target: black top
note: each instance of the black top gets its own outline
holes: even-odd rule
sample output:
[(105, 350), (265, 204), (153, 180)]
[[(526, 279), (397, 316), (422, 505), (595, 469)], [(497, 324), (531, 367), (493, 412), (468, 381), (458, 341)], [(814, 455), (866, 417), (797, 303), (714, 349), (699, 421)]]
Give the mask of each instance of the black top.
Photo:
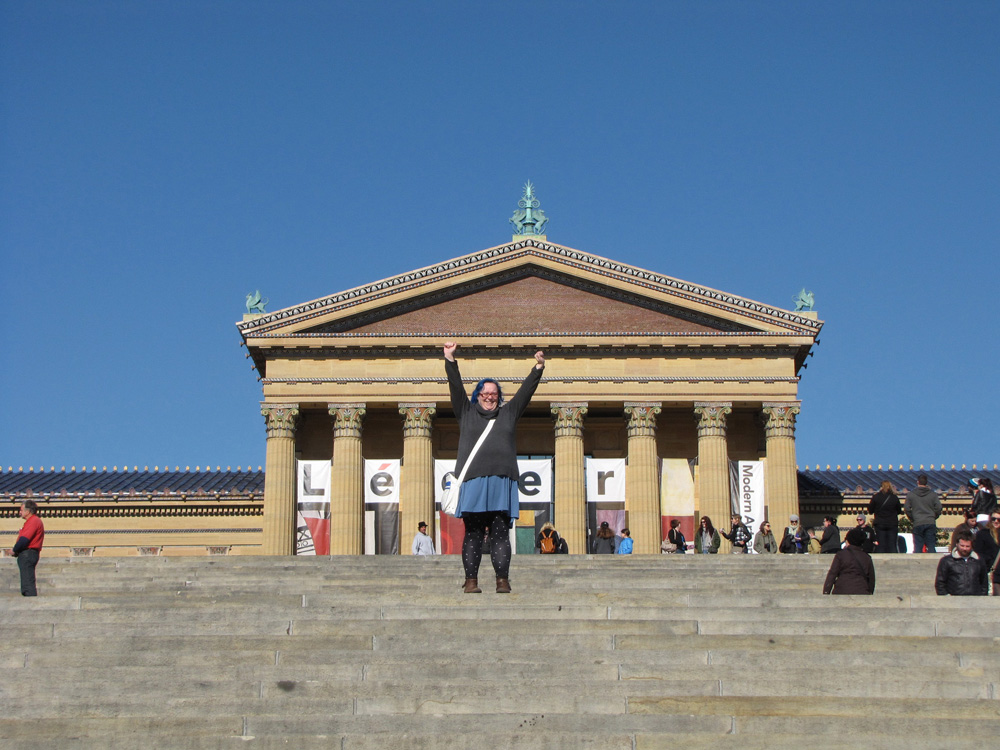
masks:
[(899, 522), (899, 517), (903, 510), (898, 496), (891, 492), (887, 493), (880, 491), (871, 497), (868, 509), (869, 515), (874, 515), (873, 526), (881, 528), (898, 528)]
[(516, 425), (529, 403), (540, 381), (542, 369), (533, 366), (513, 398), (490, 412), (471, 402), (465, 391), (457, 362), (445, 359), (445, 367), (449, 385), (451, 402), (460, 428), (459, 443), (455, 474), (460, 475), (466, 461), (481, 434), (490, 420), (495, 420), (495, 424), (474, 458), (465, 476), (465, 480), (487, 476), (500, 476), (509, 478), (516, 482), (519, 478), (515, 443)]

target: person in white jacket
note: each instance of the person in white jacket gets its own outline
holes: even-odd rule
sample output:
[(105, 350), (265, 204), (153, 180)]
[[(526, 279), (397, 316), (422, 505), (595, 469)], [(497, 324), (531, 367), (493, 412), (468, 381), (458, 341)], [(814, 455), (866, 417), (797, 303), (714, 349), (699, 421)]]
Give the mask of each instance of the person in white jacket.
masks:
[(418, 524), (418, 531), (413, 539), (411, 554), (415, 555), (431, 556), (436, 554), (432, 540), (427, 533), (427, 524), (422, 521)]

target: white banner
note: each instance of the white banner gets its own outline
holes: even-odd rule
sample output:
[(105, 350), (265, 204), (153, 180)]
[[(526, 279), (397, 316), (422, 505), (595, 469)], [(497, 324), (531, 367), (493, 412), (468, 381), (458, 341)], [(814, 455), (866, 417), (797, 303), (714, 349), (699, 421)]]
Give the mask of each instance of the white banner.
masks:
[(296, 555), (324, 555), (329, 553), (330, 502), (331, 492), (331, 465), (329, 460), (297, 461), (297, 512)]
[(399, 485), (401, 460), (397, 459), (387, 460), (364, 460), (364, 495), (365, 503), (399, 503)]
[(694, 475), (690, 460), (683, 458), (677, 459), (663, 458), (661, 464), (661, 515), (671, 517), (693, 517), (695, 510), (695, 490)]
[(585, 470), (586, 474), (586, 482), (587, 502), (625, 502), (626, 470), (626, 462), (625, 458), (615, 459), (599, 459), (587, 458)]
[[(553, 488), (552, 463), (551, 459), (518, 459), (519, 479), (518, 483), (520, 503), (550, 503), (553, 498)], [(440, 503), (440, 497), (445, 485), (445, 475), (455, 469), (455, 460), (434, 460), (434, 496), (436, 505)]]
[(519, 479), (519, 503), (549, 503), (553, 501), (552, 465), (551, 459), (522, 459), (518, 461)]
[(753, 535), (755, 535), (764, 519), (765, 503), (764, 463), (760, 461), (737, 461), (736, 505), (745, 524)]

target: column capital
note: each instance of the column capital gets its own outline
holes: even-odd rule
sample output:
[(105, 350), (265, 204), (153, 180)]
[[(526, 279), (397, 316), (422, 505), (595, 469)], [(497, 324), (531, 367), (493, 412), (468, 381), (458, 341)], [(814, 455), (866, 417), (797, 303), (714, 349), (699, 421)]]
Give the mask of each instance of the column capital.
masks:
[(628, 438), (639, 437), (655, 437), (656, 425), (656, 416), (662, 412), (662, 402), (624, 402), (624, 411), (628, 418), (627, 431)]
[(366, 403), (328, 403), (328, 412), (336, 418), (333, 431), (334, 438), (346, 437), (361, 438), (361, 423), (366, 413)]
[(261, 414), (265, 417), (266, 423), (267, 438), (280, 437), (293, 437), (297, 421), (300, 414), (298, 403), (275, 403), (261, 402)]
[(563, 402), (550, 404), (550, 412), (555, 418), (555, 437), (583, 437), (583, 419), (588, 411), (588, 404), (584, 402)]
[(763, 414), (767, 417), (765, 425), (765, 438), (780, 437), (794, 437), (796, 416), (800, 411), (800, 402), (763, 402), (762, 407)]
[(713, 436), (726, 437), (726, 416), (732, 412), (732, 402), (694, 402), (694, 411), (699, 421), (698, 426), (698, 438)]
[(399, 412), (404, 418), (404, 425), (403, 430), (404, 438), (417, 437), (431, 437), (432, 420), (436, 413), (436, 403), (399, 403)]

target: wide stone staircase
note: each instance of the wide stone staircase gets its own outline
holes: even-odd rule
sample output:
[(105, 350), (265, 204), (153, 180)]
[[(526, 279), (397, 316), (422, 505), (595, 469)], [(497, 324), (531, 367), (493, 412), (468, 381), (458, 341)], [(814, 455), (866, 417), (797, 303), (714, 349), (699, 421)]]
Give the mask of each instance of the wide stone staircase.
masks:
[(20, 597), (15, 560), (0, 559), (0, 748), (622, 748), (834, 747), (861, 741), (868, 747), (930, 748), (995, 747), (1000, 709), (1000, 598), (937, 598), (932, 587), (938, 555), (876, 557), (878, 589), (874, 597), (822, 596), (821, 591), (830, 556), (519, 556), (511, 567), (512, 595), (497, 595), (487, 574), (482, 595), (463, 595), (461, 564), (457, 557), (211, 558), (45, 558), (38, 565), (39, 598)]

